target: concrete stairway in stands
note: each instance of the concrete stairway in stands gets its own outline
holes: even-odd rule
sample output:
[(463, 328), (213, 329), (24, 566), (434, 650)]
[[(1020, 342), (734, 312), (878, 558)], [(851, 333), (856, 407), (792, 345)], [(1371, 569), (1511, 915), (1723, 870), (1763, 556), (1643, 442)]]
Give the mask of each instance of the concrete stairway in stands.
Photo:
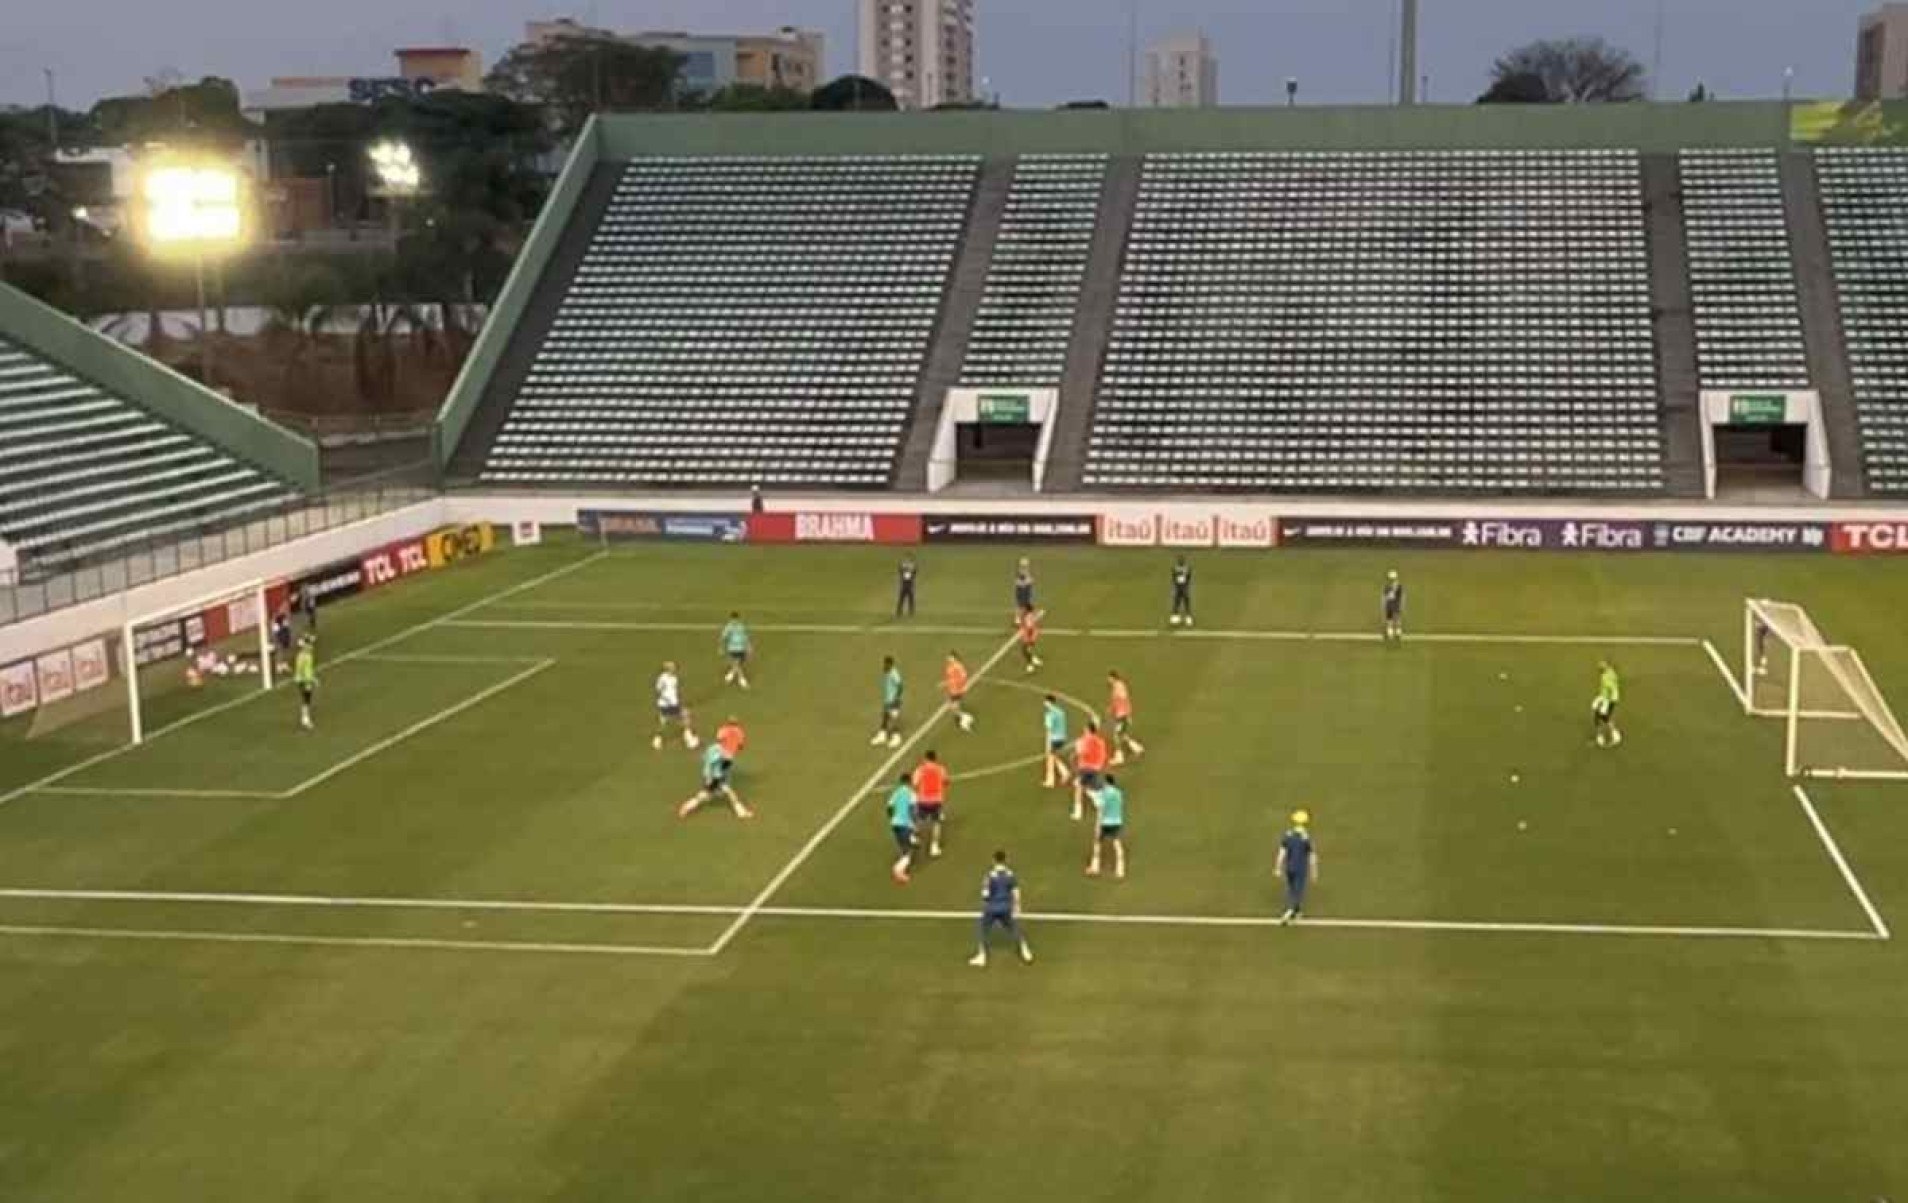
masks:
[(961, 244), (936, 323), (933, 341), (917, 392), (917, 400), (894, 477), (894, 487), (901, 492), (922, 492), (927, 488), (927, 468), (947, 391), (958, 383), (999, 236), (1016, 165), (1012, 158), (990, 158), (983, 163)]
[(1651, 311), (1662, 412), (1665, 492), (1672, 496), (1697, 497), (1705, 495), (1699, 385), (1684, 211), (1677, 158), (1672, 155), (1646, 155), (1641, 159), (1651, 288)]
[(1812, 386), (1820, 393), (1833, 473), (1832, 494), (1839, 498), (1858, 498), (1867, 494), (1859, 428), (1853, 388), (1813, 155), (1798, 152), (1779, 154), (1782, 191), (1803, 321), (1805, 347)]

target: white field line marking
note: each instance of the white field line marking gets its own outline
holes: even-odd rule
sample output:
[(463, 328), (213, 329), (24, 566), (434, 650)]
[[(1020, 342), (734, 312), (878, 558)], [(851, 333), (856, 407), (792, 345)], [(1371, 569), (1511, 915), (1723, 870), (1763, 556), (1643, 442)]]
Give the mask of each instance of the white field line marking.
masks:
[(706, 948), (696, 947), (469, 940), (412, 938), (302, 936), (277, 934), (29, 925), (0, 925), (0, 936), (27, 937), (54, 937), (319, 947), (476, 952), (501, 952), (702, 958), (710, 955)]
[[(944, 701), (869, 777), (810, 838), (724, 930), (709, 947), (710, 956), (719, 955), (735, 937), (825, 840), (861, 804), (863, 800), (932, 729), (951, 708)], [(970, 677), (970, 688), (981, 681), (1016, 644), (1016, 636), (1010, 635)]]
[(1852, 869), (1803, 787), (1795, 784), (1793, 791), (1810, 822), (1850, 890), (1870, 921), (1875, 936), (1884, 940), (1892, 938), (1889, 928)]
[[(267, 907), (686, 916), (750, 916), (793, 919), (973, 921), (973, 911), (851, 907), (755, 906), (463, 899), (361, 898), (335, 896), (11, 888), (0, 890), (0, 900), (207, 904)], [(1299, 927), (1376, 931), (1868, 941), (1888, 939), (1885, 927), (1865, 931), (1677, 925), (1611, 924), (1319, 917), (1301, 920)], [(1120, 926), (1253, 929), (1281, 926), (1273, 915), (1173, 915), (1072, 912), (1027, 912), (1029, 921)], [(0, 926), (0, 933), (49, 934), (117, 934), (121, 929)], [(431, 947), (491, 947), (491, 942), (368, 940), (348, 942)], [(257, 937), (270, 942), (344, 942), (349, 938)], [(668, 948), (648, 950), (668, 955), (714, 955), (708, 948)], [(515, 949), (549, 947), (513, 942), (497, 946)], [(209, 933), (206, 938), (237, 938), (239, 934)], [(177, 939), (199, 938), (198, 934), (181, 932)], [(628, 947), (589, 945), (581, 949)]]
[(431, 715), (369, 746), (292, 787), (278, 796), (283, 799), (293, 798), (352, 768), (370, 758), (511, 688), (552, 667), (557, 661), (546, 659)]
[(112, 797), (232, 799), (249, 800), (279, 800), (283, 795), (274, 792), (207, 789), (134, 788), (67, 786), (45, 786), (34, 791), (41, 794), (77, 796)]
[(381, 653), (361, 658), (368, 663), (417, 664), (464, 664), (475, 665), (498, 664), (529, 664), (538, 662), (548, 658), (532, 655), (511, 656), (507, 655), (446, 655)]
[[(590, 602), (517, 601), (496, 604), (495, 608), (501, 611), (694, 614), (700, 612), (725, 613), (733, 607), (733, 598), (706, 601), (681, 601), (666, 603), (634, 601)], [(913, 619), (896, 619), (890, 611), (869, 609), (857, 611), (840, 607), (809, 606), (801, 607), (750, 604), (749, 614), (795, 615), (802, 616), (847, 614), (863, 618), (871, 625), (910, 625)], [(997, 617), (1009, 611), (1003, 606), (996, 609), (972, 607), (934, 607), (934, 615), (957, 618)]]
[(1737, 682), (1727, 662), (1714, 645), (1707, 639), (1703, 639), (1702, 644), (1705, 651), (1725, 680), (1731, 691), (1738, 701), (1746, 705), (1750, 702), (1745, 686)]
[[(365, 657), (419, 633), (443, 625), (494, 602), (524, 592), (565, 576), (597, 561), (609, 553), (600, 551), (547, 573), (512, 586), (355, 650), (345, 653), (330, 661), (331, 668)], [(142, 745), (124, 743), (74, 763), (36, 780), (0, 794), (0, 806), (92, 767), (110, 761)], [(267, 691), (253, 691), (185, 717), (146, 733), (146, 743), (262, 697)], [(290, 688), (288, 679), (281, 688)]]
[[(1370, 632), (1225, 629), (1178, 630), (1165, 629), (1044, 627), (1042, 636), (1092, 638), (1137, 638), (1376, 643), (1383, 637)], [(1702, 641), (1692, 636), (1471, 633), (1422, 633), (1407, 636), (1405, 642), (1494, 645), (1579, 645), (1695, 647)], [(687, 622), (474, 619), (445, 621), (442, 625), (478, 629), (655, 632), (714, 632), (721, 626), (715, 621)], [(1002, 628), (981, 626), (915, 626), (904, 624), (790, 623), (786, 624), (749, 624), (753, 632), (799, 634), (992, 635)]]

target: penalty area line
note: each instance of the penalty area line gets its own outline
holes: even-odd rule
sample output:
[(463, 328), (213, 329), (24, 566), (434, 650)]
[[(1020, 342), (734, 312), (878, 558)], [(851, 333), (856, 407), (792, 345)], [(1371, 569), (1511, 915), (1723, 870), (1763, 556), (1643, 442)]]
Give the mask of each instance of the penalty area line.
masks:
[(1884, 940), (1892, 939), (1890, 930), (1839, 847), (1804, 788), (1798, 784), (1792, 787), (1793, 793), (1847, 886), (1870, 922), (1874, 937)]
[(50, 925), (0, 925), (0, 937), (53, 937), (193, 943), (250, 944), (300, 947), (473, 952), (500, 952), (701, 958), (711, 955), (706, 948), (698, 947), (511, 941), (487, 941), (426, 938), (328, 936), (307, 936), (271, 933), (196, 931), (168, 929), (112, 928)]

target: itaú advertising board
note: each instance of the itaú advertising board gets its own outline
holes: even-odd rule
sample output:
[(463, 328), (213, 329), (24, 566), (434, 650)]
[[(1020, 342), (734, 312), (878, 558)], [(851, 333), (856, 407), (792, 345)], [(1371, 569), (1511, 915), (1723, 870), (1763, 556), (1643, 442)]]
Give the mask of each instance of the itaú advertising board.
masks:
[(1100, 515), (1099, 540), (1103, 546), (1126, 547), (1236, 548), (1265, 549), (1279, 545), (1279, 522), (1271, 510), (1248, 507), (1225, 507), (1211, 510), (1139, 511), (1110, 511)]

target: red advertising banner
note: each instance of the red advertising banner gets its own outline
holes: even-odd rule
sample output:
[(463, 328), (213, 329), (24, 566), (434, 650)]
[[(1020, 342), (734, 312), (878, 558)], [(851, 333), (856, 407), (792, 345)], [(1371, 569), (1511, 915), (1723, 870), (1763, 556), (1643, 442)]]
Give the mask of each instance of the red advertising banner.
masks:
[(922, 539), (922, 519), (918, 515), (819, 512), (750, 513), (747, 518), (747, 540), (753, 543), (844, 543), (919, 544)]
[(1840, 554), (1908, 554), (1908, 522), (1878, 522), (1835, 523), (1830, 526), (1830, 545), (1833, 552)]

